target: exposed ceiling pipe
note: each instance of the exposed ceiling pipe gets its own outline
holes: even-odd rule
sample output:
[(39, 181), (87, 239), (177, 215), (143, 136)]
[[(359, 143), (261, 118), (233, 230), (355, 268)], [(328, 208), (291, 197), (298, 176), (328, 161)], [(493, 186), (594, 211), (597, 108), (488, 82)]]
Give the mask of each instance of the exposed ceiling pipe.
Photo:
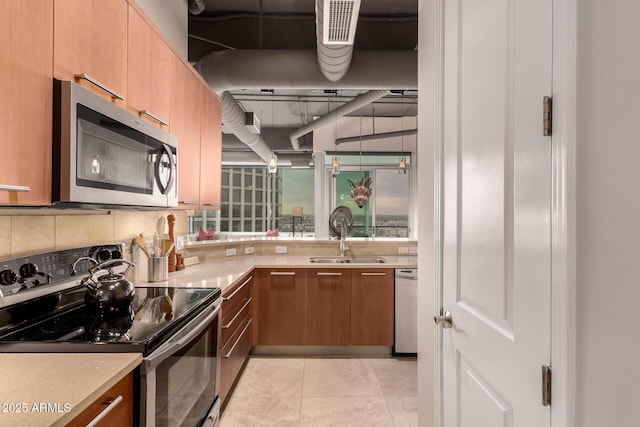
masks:
[(358, 136), (339, 138), (335, 140), (335, 144), (338, 145), (343, 143), (363, 141), (370, 140), (374, 140), (390, 138), (405, 136), (413, 135), (417, 134), (417, 129), (410, 129), (402, 131), (396, 131), (380, 133), (369, 134)]
[(205, 0), (188, 0), (189, 12), (194, 15), (198, 15), (202, 13), (204, 11), (205, 7)]
[[(351, 62), (353, 51), (353, 43), (337, 44), (324, 44), (324, 0), (316, 0), (315, 6), (316, 20), (316, 30), (317, 58), (319, 67), (323, 75), (329, 80), (334, 82), (339, 80), (345, 75), (349, 68)], [(357, 16), (352, 30), (355, 31)], [(353, 11), (357, 14), (358, 10)]]
[(261, 158), (268, 163), (269, 156), (274, 154), (272, 150), (259, 134), (251, 133), (245, 126), (245, 112), (231, 94), (224, 92), (221, 97), (222, 101), (222, 122), (239, 140), (248, 146)]
[(318, 68), (316, 51), (310, 50), (256, 50), (239, 49), (215, 52), (205, 56), (196, 64), (196, 68), (211, 87), (219, 94), (227, 90), (242, 89), (342, 89), (361, 90), (394, 89), (417, 90), (418, 53), (413, 50), (356, 50), (353, 54), (350, 67), (342, 79), (336, 82), (327, 79)]
[(291, 144), (294, 150), (300, 150), (298, 138), (312, 131), (334, 122), (339, 118), (358, 110), (367, 105), (391, 93), (389, 90), (373, 90), (360, 95), (349, 102), (320, 117), (303, 127), (293, 132), (290, 136)]

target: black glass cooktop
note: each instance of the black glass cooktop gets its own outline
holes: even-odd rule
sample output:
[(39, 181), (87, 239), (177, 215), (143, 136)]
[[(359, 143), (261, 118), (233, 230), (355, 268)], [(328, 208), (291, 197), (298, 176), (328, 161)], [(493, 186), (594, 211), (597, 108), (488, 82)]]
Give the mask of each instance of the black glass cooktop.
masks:
[[(124, 307), (115, 313), (102, 313), (84, 303), (86, 288), (82, 286), (70, 290), (49, 295), (4, 308), (0, 310), (0, 352), (25, 352), (44, 351), (91, 352), (95, 351), (124, 352), (142, 352), (145, 356), (159, 346), (168, 336), (191, 320), (220, 296), (220, 289), (164, 288), (136, 288), (135, 297), (131, 305)], [(107, 350), (103, 345), (110, 345)]]

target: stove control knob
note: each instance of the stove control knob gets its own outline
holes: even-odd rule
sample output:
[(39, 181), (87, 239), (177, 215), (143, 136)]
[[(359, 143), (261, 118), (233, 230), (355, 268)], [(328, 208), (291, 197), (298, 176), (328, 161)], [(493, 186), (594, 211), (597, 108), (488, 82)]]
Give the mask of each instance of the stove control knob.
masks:
[(103, 249), (98, 250), (96, 254), (96, 258), (98, 262), (103, 262), (109, 260), (111, 256), (111, 254), (108, 250), (103, 248)]
[(21, 265), (19, 269), (20, 276), (23, 278), (29, 278), (33, 277), (38, 273), (38, 269), (36, 265), (32, 263), (24, 263), (26, 264)]
[(11, 270), (7, 269), (0, 271), (0, 284), (3, 285), (10, 285), (15, 284), (18, 278), (17, 274)]

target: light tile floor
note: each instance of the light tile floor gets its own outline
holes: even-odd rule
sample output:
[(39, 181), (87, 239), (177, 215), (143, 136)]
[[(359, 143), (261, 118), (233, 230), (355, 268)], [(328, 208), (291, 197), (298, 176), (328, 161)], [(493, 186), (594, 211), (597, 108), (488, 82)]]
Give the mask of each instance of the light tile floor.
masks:
[(222, 416), (221, 427), (288, 426), (408, 427), (417, 425), (417, 364), (415, 358), (315, 358), (251, 357)]

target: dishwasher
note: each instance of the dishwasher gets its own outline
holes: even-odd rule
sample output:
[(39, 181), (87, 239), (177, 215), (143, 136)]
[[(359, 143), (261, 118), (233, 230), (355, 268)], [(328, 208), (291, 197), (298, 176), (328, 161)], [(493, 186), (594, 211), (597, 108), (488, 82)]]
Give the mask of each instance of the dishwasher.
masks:
[(394, 354), (399, 355), (417, 355), (417, 269), (395, 269), (395, 331)]

